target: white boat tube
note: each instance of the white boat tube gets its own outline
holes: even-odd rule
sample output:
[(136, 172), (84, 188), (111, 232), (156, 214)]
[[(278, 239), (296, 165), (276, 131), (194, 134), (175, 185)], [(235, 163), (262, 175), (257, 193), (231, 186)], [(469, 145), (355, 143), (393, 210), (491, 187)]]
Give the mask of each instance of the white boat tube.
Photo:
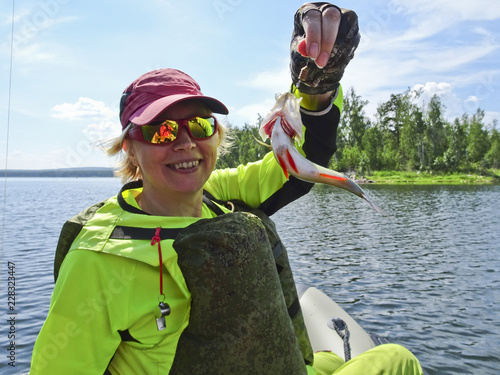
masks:
[[(297, 284), (297, 289), (305, 323), (311, 343), (314, 352), (319, 351), (331, 351), (335, 353), (346, 360), (354, 357), (380, 344), (387, 343), (387, 340), (366, 332), (350, 315), (328, 296), (316, 288), (301, 284)], [(348, 330), (349, 336), (346, 341), (345, 337)]]

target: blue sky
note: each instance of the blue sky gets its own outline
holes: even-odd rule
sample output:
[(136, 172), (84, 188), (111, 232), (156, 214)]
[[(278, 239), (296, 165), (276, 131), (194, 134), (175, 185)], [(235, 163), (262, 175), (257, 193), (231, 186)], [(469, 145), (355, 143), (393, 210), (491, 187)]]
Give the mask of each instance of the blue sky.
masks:
[[(96, 141), (119, 135), (118, 106), (121, 91), (140, 74), (156, 68), (171, 67), (185, 71), (199, 82), (204, 93), (218, 98), (230, 108), (230, 114), (221, 120), (237, 125), (256, 122), (258, 113), (264, 115), (272, 106), (275, 94), (287, 90), (290, 82), (288, 67), (289, 45), (295, 11), (304, 1), (282, 0), (269, 1), (251, 0), (145, 0), (140, 2), (128, 0), (17, 0), (15, 6), (10, 107), (8, 112), (11, 51), (12, 1), (3, 1), (0, 7), (0, 170), (6, 165), (12, 169), (35, 169), (98, 166), (112, 166), (114, 162), (93, 146)], [(390, 94), (403, 92), (408, 88), (423, 88), (423, 101), (428, 101), (433, 94), (439, 94), (447, 108), (446, 116), (451, 119), (481, 108), (485, 110), (487, 124), (500, 117), (500, 0), (399, 0), (383, 1), (353, 0), (336, 4), (358, 12), (362, 39), (354, 60), (348, 67), (342, 83), (345, 90), (352, 86), (364, 100), (368, 100), (367, 113), (371, 117), (380, 103), (388, 100)]]

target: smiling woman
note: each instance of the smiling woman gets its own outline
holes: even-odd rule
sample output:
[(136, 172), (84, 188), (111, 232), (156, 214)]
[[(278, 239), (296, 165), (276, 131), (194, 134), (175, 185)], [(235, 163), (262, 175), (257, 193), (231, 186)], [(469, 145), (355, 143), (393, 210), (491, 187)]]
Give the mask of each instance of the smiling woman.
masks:
[[(407, 374), (421, 374), (420, 364), (408, 350), (395, 345), (376, 347), (345, 363), (334, 353), (313, 354), (286, 253), (268, 216), (308, 192), (313, 184), (294, 178), (288, 179), (272, 153), (265, 155), (262, 160), (232, 169), (214, 170), (219, 149), (224, 142), (224, 130), (212, 114), (228, 114), (228, 108), (217, 99), (204, 95), (195, 79), (180, 71), (169, 68), (153, 70), (139, 77), (124, 90), (120, 104), (121, 134), (110, 147), (108, 153), (123, 158), (119, 172), (125, 184), (117, 195), (90, 207), (71, 219), (63, 226), (56, 251), (54, 272), (56, 281), (49, 311), (33, 350), (31, 374), (91, 373), (96, 374), (248, 374), (319, 375), (365, 373), (396, 374), (403, 367)], [(297, 123), (304, 126), (304, 139), (299, 147), (306, 157), (317, 164), (326, 165), (336, 149), (335, 142), (342, 100), (331, 100), (340, 84), (334, 80), (342, 75), (322, 75), (319, 68), (312, 83), (314, 94), (293, 90), (309, 107), (296, 111)], [(316, 3), (300, 8), (294, 21), (307, 26), (296, 30), (308, 30), (303, 38), (318, 58), (317, 66), (328, 66), (326, 57), (335, 55), (334, 42), (343, 12), (329, 3)], [(308, 59), (295, 55), (296, 68)], [(342, 72), (349, 59), (345, 60), (334, 68)], [(358, 33), (354, 26), (350, 35)]]
[[(143, 172), (137, 162), (129, 156), (133, 156), (132, 149), (134, 143), (141, 142), (150, 146), (166, 146), (175, 140), (181, 140), (184, 126), (189, 135), (193, 142), (200, 141), (206, 141), (215, 135), (218, 154), (223, 153), (230, 143), (226, 140), (226, 130), (211, 113), (213, 112), (227, 114), (228, 110), (223, 104), (214, 99), (203, 96), (198, 85), (192, 78), (180, 71), (170, 69), (168, 70), (156, 70), (141, 76), (135, 83), (139, 88), (134, 92), (128, 90), (132, 90), (133, 84), (122, 95), (120, 118), (124, 115), (126, 101), (132, 101), (131, 105), (138, 109), (138, 113), (142, 113), (142, 101), (135, 99), (141, 95), (147, 97), (148, 92), (154, 95), (166, 94), (171, 96), (169, 102), (162, 100), (165, 107), (152, 123), (148, 123), (138, 118), (128, 122), (122, 122), (123, 129), (122, 134), (111, 142), (107, 150), (107, 155), (119, 157), (118, 170), (114, 173), (125, 182), (143, 178)], [(197, 159), (193, 161), (180, 160), (176, 163), (193, 167), (201, 162)], [(161, 88), (155, 81), (164, 78), (165, 88)], [(182, 113), (188, 113), (188, 120), (182, 119)], [(189, 117), (190, 111), (197, 116)], [(169, 132), (165, 133), (167, 124)], [(177, 85), (176, 81), (182, 83)], [(182, 81), (185, 80), (185, 87)]]
[[(203, 95), (197, 83), (185, 73), (172, 69), (161, 69), (147, 73), (140, 77), (126, 89), (122, 97), (120, 115), (123, 128), (122, 135), (115, 140), (108, 149), (108, 155), (121, 155), (120, 167), (117, 173), (126, 183), (132, 179), (139, 179), (143, 181), (144, 191), (137, 199), (141, 206), (152, 214), (161, 214), (169, 216), (201, 216), (201, 205), (192, 206), (190, 193), (197, 193), (195, 200), (199, 198), (203, 186), (214, 169), (219, 147), (223, 144), (225, 130), (211, 113), (228, 114), (227, 108), (218, 100)], [(176, 203), (182, 201), (187, 197), (186, 205), (182, 210), (189, 210), (185, 207), (193, 206), (188, 212), (175, 210)]]

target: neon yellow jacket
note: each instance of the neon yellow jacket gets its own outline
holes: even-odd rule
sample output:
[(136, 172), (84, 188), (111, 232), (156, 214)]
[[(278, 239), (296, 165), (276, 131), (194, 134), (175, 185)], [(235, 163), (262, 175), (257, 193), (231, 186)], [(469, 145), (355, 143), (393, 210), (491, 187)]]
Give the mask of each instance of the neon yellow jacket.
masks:
[[(123, 189), (117, 196), (107, 200), (94, 214), (74, 241), (63, 263), (54, 290), (48, 315), (34, 347), (30, 374), (103, 374), (108, 368), (111, 374), (167, 374), (173, 361), (178, 340), (189, 321), (190, 293), (177, 263), (177, 256), (172, 247), (173, 240), (161, 240), (164, 293), (172, 311), (165, 330), (158, 331), (156, 325), (158, 307), (160, 266), (157, 246), (151, 246), (151, 241), (115, 241), (112, 234), (117, 226), (142, 227), (183, 228), (200, 219), (187, 217), (160, 217), (141, 213), (135, 198), (143, 188)], [(260, 207), (271, 214), (288, 202), (307, 192), (311, 185), (295, 179), (287, 180), (270, 152), (261, 161), (232, 169), (214, 171), (204, 188), (218, 199), (229, 200), (239, 199), (254, 207)], [(340, 112), (338, 106), (333, 109), (334, 121), (330, 115), (323, 129), (307, 132), (303, 149), (308, 157), (321, 164), (329, 160), (335, 149), (335, 134)], [(208, 218), (216, 216), (204, 203), (201, 217)], [(303, 119), (307, 129), (307, 122), (321, 123), (318, 119)], [(317, 133), (328, 132), (328, 137)]]

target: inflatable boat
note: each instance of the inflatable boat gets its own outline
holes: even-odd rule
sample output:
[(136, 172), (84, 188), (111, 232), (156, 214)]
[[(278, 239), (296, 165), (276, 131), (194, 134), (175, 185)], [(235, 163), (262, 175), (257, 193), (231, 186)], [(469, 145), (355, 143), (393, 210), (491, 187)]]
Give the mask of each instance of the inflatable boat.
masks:
[(376, 346), (390, 342), (385, 338), (373, 334), (367, 333), (354, 319), (326, 294), (314, 287), (302, 284), (297, 284), (297, 290), (302, 311), (305, 323), (311, 343), (314, 352), (319, 351), (332, 351), (338, 355), (346, 361)]
[[(337, 354), (346, 361), (376, 346), (389, 342), (387, 339), (365, 331), (350, 315), (328, 296), (317, 288), (303, 284), (297, 284), (296, 286), (305, 323), (311, 343), (313, 351), (331, 351)], [(21, 375), (29, 375), (29, 373), (24, 373)]]

